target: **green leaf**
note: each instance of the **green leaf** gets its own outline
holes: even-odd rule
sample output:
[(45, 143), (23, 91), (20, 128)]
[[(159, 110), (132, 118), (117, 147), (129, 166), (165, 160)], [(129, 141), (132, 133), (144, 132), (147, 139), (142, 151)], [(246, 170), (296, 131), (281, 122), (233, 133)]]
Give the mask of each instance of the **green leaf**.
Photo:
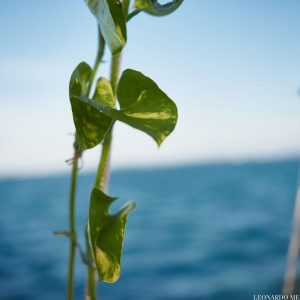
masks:
[[(103, 114), (96, 109), (86, 103), (80, 101), (75, 97), (86, 96), (92, 71), (89, 65), (82, 61), (76, 68), (71, 76), (69, 90), (71, 106), (72, 106), (73, 118), (76, 130), (76, 140), (81, 150), (89, 149), (99, 144), (103, 139), (108, 130), (110, 129), (112, 122), (111, 118)], [(107, 79), (101, 78), (100, 79), (97, 84), (94, 96), (95, 101), (108, 105), (112, 102), (113, 96), (111, 87)]]
[(85, 0), (90, 10), (97, 20), (101, 31), (105, 41), (113, 54), (120, 52), (125, 45), (127, 37), (126, 30), (126, 21), (122, 7), (122, 3), (118, 0)]
[(174, 0), (169, 2), (165, 4), (161, 4), (156, 0), (135, 0), (134, 5), (135, 9), (136, 8), (152, 15), (159, 16), (164, 16), (169, 14), (176, 10), (181, 4), (182, 4), (183, 0)]
[(95, 101), (103, 104), (110, 107), (114, 107), (115, 105), (115, 101), (110, 81), (103, 77), (100, 77), (97, 82), (95, 92), (93, 98)]
[(144, 75), (140, 72), (130, 69), (128, 69), (123, 72), (118, 85), (117, 94), (121, 109), (114, 114), (117, 119), (126, 123), (131, 126), (143, 131), (148, 134), (160, 145), (164, 140), (175, 128), (177, 120), (177, 108), (175, 104), (157, 85), (154, 81)]
[(118, 85), (117, 92), (118, 98), (120, 105), (120, 110), (115, 109), (94, 101), (85, 97), (76, 97), (77, 100), (91, 106), (114, 120), (118, 120), (127, 124), (148, 134), (160, 145), (164, 140), (175, 128), (177, 120), (177, 108), (174, 102), (158, 87), (154, 81), (135, 70), (128, 69), (123, 72)]
[(111, 283), (115, 282), (120, 277), (120, 266), (125, 227), (128, 215), (135, 207), (135, 202), (129, 202), (122, 207), (117, 213), (113, 215), (109, 214), (109, 207), (116, 198), (109, 197), (98, 188), (94, 188), (91, 195), (89, 212), (88, 229), (89, 238), (93, 253), (94, 258), (97, 268), (99, 279), (106, 282)]

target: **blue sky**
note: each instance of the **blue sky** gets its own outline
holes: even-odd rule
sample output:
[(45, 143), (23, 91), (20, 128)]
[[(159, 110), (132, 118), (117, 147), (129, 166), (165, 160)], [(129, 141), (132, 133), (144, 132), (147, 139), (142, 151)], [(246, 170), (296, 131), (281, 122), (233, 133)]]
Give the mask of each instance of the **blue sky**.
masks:
[[(122, 67), (136, 69), (151, 77), (177, 104), (179, 109), (179, 119), (177, 128), (158, 151), (154, 142), (142, 133), (120, 124), (115, 127), (112, 158), (114, 167), (138, 165), (154, 165), (204, 161), (263, 159), (298, 155), (300, 148), (300, 100), (298, 92), (300, 85), (300, 2), (296, 0), (249, 1), (233, 0), (198, 1), (194, 0), (185, 0), (179, 10), (167, 17), (157, 18), (142, 14), (131, 20), (128, 26), (128, 43), (124, 52)], [(0, 13), (0, 35), (1, 39), (0, 56), (0, 135), (0, 175), (37, 174), (67, 171), (64, 160), (71, 157), (74, 130), (68, 96), (68, 83), (70, 75), (77, 64), (83, 60), (93, 65), (97, 42), (96, 23), (83, 0), (69, 1), (11, 1), (2, 1)], [(95, 168), (99, 154), (99, 147), (84, 154), (84, 162), (86, 170)], [(108, 76), (109, 52), (106, 51), (105, 62), (100, 71), (101, 75)]]

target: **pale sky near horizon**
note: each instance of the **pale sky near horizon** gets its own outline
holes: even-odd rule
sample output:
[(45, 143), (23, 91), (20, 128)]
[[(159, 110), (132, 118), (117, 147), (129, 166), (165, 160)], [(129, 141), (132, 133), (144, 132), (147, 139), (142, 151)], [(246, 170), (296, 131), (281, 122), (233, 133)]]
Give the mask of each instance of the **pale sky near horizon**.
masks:
[[(187, 162), (258, 159), (297, 156), (300, 152), (300, 100), (298, 92), (300, 85), (300, 0), (247, 1), (235, 0), (185, 0), (181, 7), (172, 15), (159, 18), (141, 14), (130, 21), (128, 28), (128, 43), (124, 52), (122, 67), (137, 69), (153, 79), (178, 104), (179, 114), (178, 125), (174, 132), (163, 144), (159, 150), (149, 136), (118, 123), (114, 131), (112, 167), (171, 164)], [(74, 128), (68, 96), (68, 81), (73, 70), (80, 61), (87, 61), (92, 66), (96, 50), (96, 21), (87, 8), (83, 0), (69, 1), (12, 1), (2, 1), (0, 13), (0, 35), (1, 39), (0, 56), (0, 177), (30, 174), (43, 174), (69, 171), (64, 160), (71, 157)], [(85, 152), (84, 165), (86, 170), (95, 169), (99, 154), (99, 147)], [(104, 64), (99, 75), (108, 76), (109, 54), (107, 49)]]

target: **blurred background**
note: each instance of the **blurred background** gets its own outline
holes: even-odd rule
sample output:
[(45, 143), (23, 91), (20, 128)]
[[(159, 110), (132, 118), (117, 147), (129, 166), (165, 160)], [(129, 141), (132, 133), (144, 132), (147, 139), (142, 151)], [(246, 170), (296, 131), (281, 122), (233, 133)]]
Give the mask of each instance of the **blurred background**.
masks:
[[(153, 79), (178, 104), (179, 118), (176, 130), (159, 149), (147, 135), (119, 123), (114, 131), (110, 195), (121, 196), (115, 208), (131, 198), (137, 202), (137, 209), (129, 219), (125, 240), (122, 277), (115, 285), (99, 283), (99, 292), (103, 299), (253, 299), (253, 294), (281, 292), (297, 185), (300, 145), (300, 104), (299, 97), (300, 77), (299, 0), (249, 1), (194, 1), (186, 0), (176, 12), (166, 17), (157, 18), (141, 13), (128, 23), (128, 40), (121, 67), (137, 69)], [(52, 236), (53, 230), (67, 230), (67, 203), (70, 168), (64, 161), (71, 157), (74, 129), (68, 95), (68, 81), (73, 70), (81, 60), (93, 64), (97, 47), (97, 24), (83, 1), (11, 1), (1, 1), (0, 20), (0, 104), (0, 299), (64, 299), (68, 240)], [(78, 230), (82, 239), (90, 191), (92, 187), (100, 149), (96, 147), (83, 155), (83, 167), (80, 171), (77, 202)], [(76, 299), (83, 299), (85, 270), (77, 256), (76, 275)], [(110, 55), (106, 50), (105, 62), (100, 68), (100, 75), (108, 76)]]

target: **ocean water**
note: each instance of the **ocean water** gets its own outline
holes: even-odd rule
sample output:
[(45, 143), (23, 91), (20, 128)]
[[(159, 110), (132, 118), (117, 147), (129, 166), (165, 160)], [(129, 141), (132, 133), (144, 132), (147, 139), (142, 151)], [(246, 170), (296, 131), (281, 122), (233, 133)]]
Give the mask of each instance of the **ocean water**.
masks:
[[(135, 200), (138, 206), (128, 220), (123, 256), (121, 279), (115, 284), (99, 283), (98, 288), (101, 299), (114, 300), (162, 300), (175, 299), (234, 300), (253, 299), (253, 294), (266, 293), (280, 293), (282, 284), (289, 238), (291, 229), (299, 162), (292, 160), (271, 163), (221, 164), (186, 166), (170, 168), (116, 171), (112, 172), (110, 195), (121, 196), (112, 209), (116, 209), (128, 200)], [(0, 179), (0, 299), (19, 300), (64, 299), (68, 241), (65, 237), (54, 237), (52, 231), (67, 229), (67, 201), (69, 180), (68, 176), (53, 176), (48, 178), (32, 179)], [(86, 219), (89, 192), (93, 182), (93, 174), (80, 174), (77, 202), (78, 231), (83, 245), (83, 230)], [(76, 269), (76, 299), (83, 299), (85, 270), (77, 254)]]

